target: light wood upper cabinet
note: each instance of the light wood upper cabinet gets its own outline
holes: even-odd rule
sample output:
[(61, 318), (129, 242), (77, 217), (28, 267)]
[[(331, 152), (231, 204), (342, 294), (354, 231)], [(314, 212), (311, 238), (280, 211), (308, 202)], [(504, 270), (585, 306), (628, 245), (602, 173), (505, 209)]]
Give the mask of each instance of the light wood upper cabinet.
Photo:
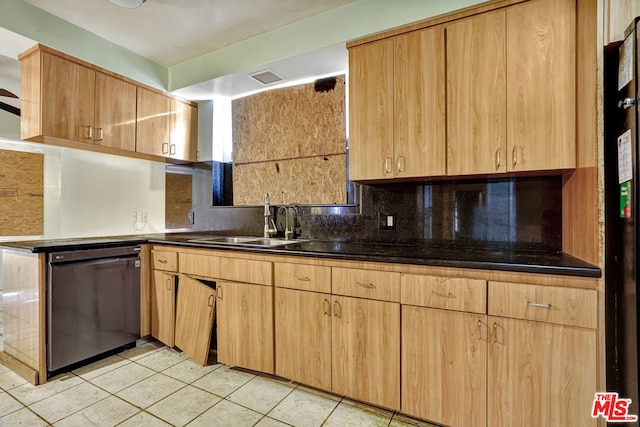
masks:
[(394, 37), (394, 176), (398, 178), (437, 176), (446, 174), (445, 152), (446, 148), (445, 133), (446, 129), (445, 112), (445, 49), (444, 26), (439, 26)]
[(21, 87), (22, 95), (21, 138), (26, 140), (113, 154), (156, 160), (164, 158), (180, 161), (195, 161), (197, 156), (197, 107), (193, 104), (172, 98), (154, 89), (81, 60), (44, 46), (37, 45), (20, 55), (22, 68)]
[(136, 86), (127, 82), (96, 71), (95, 97), (96, 95), (94, 142), (96, 144), (135, 152), (136, 134)]
[(575, 168), (576, 164), (575, 103), (576, 47), (576, 2), (571, 0), (536, 0), (506, 8), (507, 36), (506, 48), (507, 68), (507, 140), (510, 159), (509, 169), (515, 171), (545, 170)]
[(138, 88), (137, 95), (137, 118), (136, 141), (136, 151), (153, 155), (167, 157), (170, 155), (170, 136), (171, 112), (171, 100), (163, 95), (147, 89), (142, 88)]
[(351, 180), (368, 180), (445, 175), (445, 78), (444, 27), (435, 27), (355, 47), (349, 50), (350, 84), (350, 109), (349, 163)]
[(400, 408), (400, 304), (349, 297), (334, 297), (332, 301), (333, 314), (332, 323), (332, 392), (340, 394), (395, 410)]
[(169, 153), (170, 157), (181, 160), (190, 161), (196, 161), (197, 153), (197, 108), (190, 104), (174, 99), (170, 99), (172, 113), (170, 121), (170, 132)]
[(393, 178), (393, 42), (390, 38), (381, 41), (358, 46), (349, 50), (349, 113), (350, 117), (349, 128), (349, 179), (354, 181), (387, 178)]
[(350, 88), (350, 179), (356, 181), (446, 176), (484, 175), (508, 172), (562, 170), (576, 168), (576, 2), (572, 0), (532, 0), (398, 35), (399, 31), (392, 31), (390, 37), (349, 46)]
[(331, 296), (327, 294), (280, 288), (275, 289), (275, 331), (276, 375), (326, 390), (331, 390)]
[(472, 427), (486, 426), (486, 369), (487, 351), (486, 316), (452, 311), (402, 305), (402, 412), (415, 416), (446, 425)]
[(197, 108), (191, 105), (143, 88), (138, 88), (137, 137), (136, 151), (149, 154), (187, 161), (195, 161), (197, 145)]
[(451, 24), (447, 26), (447, 100), (448, 104), (447, 125), (448, 132), (447, 147), (447, 175), (466, 175), (506, 172), (506, 112), (505, 11), (497, 11), (483, 14)]
[[(42, 53), (42, 87), (41, 100), (42, 134), (51, 137), (75, 141), (93, 143), (93, 137), (96, 72), (86, 67), (73, 63), (54, 55), (47, 53)], [(22, 138), (29, 137), (22, 134)], [(29, 84), (37, 84), (35, 81)]]
[(596, 330), (489, 316), (488, 372), (488, 393), (487, 426), (529, 426), (534, 427), (555, 425), (572, 427), (595, 426), (598, 421), (590, 416), (594, 395), (597, 390), (596, 381)]
[(217, 285), (217, 321), (218, 361), (225, 364), (273, 374), (274, 370), (273, 292), (273, 287), (234, 282), (219, 281)]
[[(23, 76), (23, 83), (27, 89), (25, 101), (29, 106), (25, 112), (27, 116), (40, 116), (41, 120), (32, 120), (26, 117), (22, 129), (22, 139), (48, 137), (63, 140), (82, 142), (133, 151), (135, 147), (136, 109), (136, 86), (129, 83), (51, 53), (37, 51), (22, 59), (26, 71)], [(42, 77), (41, 93), (37, 91), (38, 82), (34, 81), (39, 73)], [(33, 73), (35, 67), (39, 67), (39, 72)]]
[(207, 363), (211, 341), (215, 310), (216, 291), (210, 287), (185, 275), (180, 275), (176, 307), (175, 345), (186, 353), (196, 362), (204, 366)]

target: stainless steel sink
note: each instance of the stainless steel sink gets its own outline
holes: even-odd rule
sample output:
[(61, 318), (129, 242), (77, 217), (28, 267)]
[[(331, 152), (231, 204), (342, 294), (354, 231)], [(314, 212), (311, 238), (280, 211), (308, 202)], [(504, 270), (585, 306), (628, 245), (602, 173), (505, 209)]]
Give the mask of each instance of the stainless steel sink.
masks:
[(230, 237), (216, 237), (200, 239), (194, 239), (188, 240), (189, 242), (205, 244), (220, 245), (246, 246), (247, 247), (275, 247), (295, 243), (307, 241), (308, 240), (287, 240), (276, 238), (245, 237), (245, 236), (234, 236)]

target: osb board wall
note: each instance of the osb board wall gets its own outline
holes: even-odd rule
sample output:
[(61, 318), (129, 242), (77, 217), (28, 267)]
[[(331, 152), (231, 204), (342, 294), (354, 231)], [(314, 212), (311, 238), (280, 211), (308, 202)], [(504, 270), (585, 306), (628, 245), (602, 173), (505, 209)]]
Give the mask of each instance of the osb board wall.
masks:
[(165, 226), (167, 229), (188, 228), (192, 227), (188, 217), (189, 213), (192, 209), (192, 175), (187, 174), (167, 173), (165, 184)]
[(317, 89), (315, 83), (268, 91), (233, 101), (233, 183), (234, 205), (255, 205), (263, 203), (264, 193), (269, 193), (273, 204), (325, 204), (346, 203), (346, 145), (345, 122), (345, 76), (337, 76), (335, 86), (321, 87)]
[(43, 235), (43, 187), (44, 155), (39, 153), (31, 153), (7, 150), (0, 150), (0, 236)]
[(346, 189), (346, 154), (338, 154), (294, 159), (234, 165), (233, 172), (234, 194), (234, 205), (251, 205), (260, 204), (263, 200), (265, 191), (269, 193), (271, 203), (276, 204), (343, 204), (347, 200)]

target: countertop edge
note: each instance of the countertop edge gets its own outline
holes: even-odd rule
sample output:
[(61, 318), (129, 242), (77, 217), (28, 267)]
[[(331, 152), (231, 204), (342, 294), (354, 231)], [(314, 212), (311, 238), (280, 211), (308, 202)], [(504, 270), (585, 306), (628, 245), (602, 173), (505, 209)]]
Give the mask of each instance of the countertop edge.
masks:
[[(314, 257), (329, 259), (376, 262), (441, 267), (494, 270), (512, 272), (562, 275), (575, 277), (596, 278), (602, 277), (601, 269), (576, 258), (584, 266), (574, 265), (550, 265), (496, 261), (443, 259), (410, 257), (406, 256), (360, 254), (329, 252), (307, 251), (297, 248), (285, 247), (291, 245), (285, 245), (275, 248), (257, 248), (225, 245), (205, 244), (176, 240), (175, 235), (170, 238), (148, 235), (144, 236), (118, 236), (110, 239), (104, 238), (87, 238), (83, 244), (82, 238), (70, 240), (49, 240), (47, 245), (37, 245), (38, 241), (0, 242), (0, 248), (38, 253), (48, 253), (62, 250), (89, 249), (95, 249), (118, 246), (125, 244), (162, 244), (205, 249), (244, 251), (250, 253), (256, 253), (280, 255)], [(298, 243), (293, 240), (292, 244)]]

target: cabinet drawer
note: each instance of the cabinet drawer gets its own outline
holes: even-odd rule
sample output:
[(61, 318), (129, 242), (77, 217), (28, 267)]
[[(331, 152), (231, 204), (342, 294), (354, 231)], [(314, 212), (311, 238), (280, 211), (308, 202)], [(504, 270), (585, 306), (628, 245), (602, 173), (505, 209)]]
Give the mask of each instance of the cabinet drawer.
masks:
[(490, 315), (547, 322), (596, 329), (597, 325), (597, 291), (593, 290), (571, 288), (499, 282), (489, 282), (488, 293), (488, 311)]
[(159, 250), (152, 250), (153, 265), (153, 269), (156, 270), (169, 271), (176, 272), (178, 267), (178, 257), (176, 252)]
[(405, 304), (462, 311), (486, 314), (486, 280), (417, 275), (403, 274), (401, 278), (401, 303)]
[(273, 281), (272, 267), (272, 263), (267, 261), (261, 261), (222, 257), (220, 260), (220, 278), (238, 282), (252, 283), (266, 285), (272, 285)]
[(331, 293), (331, 267), (318, 266), (302, 264), (278, 263), (274, 265), (275, 281), (275, 286), (279, 287), (326, 293)]
[(366, 270), (342, 268), (332, 268), (332, 290), (333, 294), (366, 298), (380, 300), (395, 302), (400, 302), (400, 273), (392, 272), (384, 272), (372, 270)]
[(179, 260), (179, 269), (181, 273), (213, 278), (220, 278), (220, 258), (216, 256), (197, 254), (185, 253), (181, 253)]

